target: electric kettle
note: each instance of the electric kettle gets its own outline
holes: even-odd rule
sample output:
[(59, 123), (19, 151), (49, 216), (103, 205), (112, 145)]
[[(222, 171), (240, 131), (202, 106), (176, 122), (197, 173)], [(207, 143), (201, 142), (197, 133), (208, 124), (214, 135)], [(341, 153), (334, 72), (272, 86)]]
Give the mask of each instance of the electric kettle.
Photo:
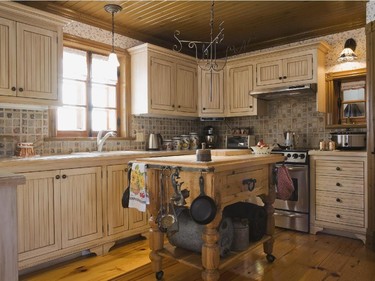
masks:
[(160, 150), (162, 146), (162, 138), (160, 134), (158, 133), (156, 134), (152, 133), (149, 135), (148, 146), (148, 150)]

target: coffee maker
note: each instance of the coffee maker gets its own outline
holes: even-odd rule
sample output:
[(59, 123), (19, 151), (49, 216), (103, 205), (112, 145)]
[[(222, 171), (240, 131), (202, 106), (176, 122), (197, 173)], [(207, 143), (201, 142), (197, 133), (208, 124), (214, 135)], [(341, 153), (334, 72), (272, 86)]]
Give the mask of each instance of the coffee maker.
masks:
[(207, 126), (205, 127), (204, 128), (204, 141), (206, 144), (206, 148), (211, 149), (212, 149), (216, 148), (217, 144), (217, 136), (214, 131), (214, 128), (211, 126)]

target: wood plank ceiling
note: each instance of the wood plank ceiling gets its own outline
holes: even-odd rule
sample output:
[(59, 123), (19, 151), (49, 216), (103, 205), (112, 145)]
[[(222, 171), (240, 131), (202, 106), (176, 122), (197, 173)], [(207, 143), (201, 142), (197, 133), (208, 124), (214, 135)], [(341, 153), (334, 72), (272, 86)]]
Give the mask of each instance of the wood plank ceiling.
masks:
[[(234, 46), (238, 48), (246, 42), (246, 48), (241, 52), (246, 52), (336, 33), (358, 28), (365, 26), (366, 10), (366, 1), (228, 1), (214, 1), (215, 23), (216, 30), (221, 21), (224, 21), (225, 37), (222, 43), (223, 48), (219, 50), (222, 54), (226, 46)], [(181, 33), (180, 38), (190, 40), (198, 40), (205, 41), (209, 40), (210, 30), (209, 24), (211, 2), (202, 0), (179, 1), (139, 1), (130, 0), (124, 1), (26, 1), (21, 3), (104, 29), (111, 30), (111, 15), (104, 11), (103, 6), (109, 3), (115, 3), (122, 6), (123, 10), (115, 15), (115, 32), (129, 37), (161, 46), (171, 49), (176, 42), (174, 32), (177, 28)]]

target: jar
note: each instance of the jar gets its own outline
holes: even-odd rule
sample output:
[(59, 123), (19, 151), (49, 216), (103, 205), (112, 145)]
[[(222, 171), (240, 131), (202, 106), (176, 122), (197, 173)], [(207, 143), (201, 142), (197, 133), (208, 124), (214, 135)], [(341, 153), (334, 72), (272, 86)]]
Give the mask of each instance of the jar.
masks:
[(336, 149), (336, 143), (335, 142), (331, 140), (330, 142), (329, 140), (329, 150), (332, 151)]
[(168, 151), (172, 150), (172, 140), (168, 139), (164, 139), (166, 140), (163, 140), (162, 147), (162, 149)]
[(182, 143), (181, 142), (181, 137), (173, 137), (172, 140), (172, 146), (173, 150), (181, 150)]
[(193, 132), (189, 134), (190, 142), (190, 149), (194, 150), (198, 149), (199, 145), (199, 137), (197, 133), (193, 133)]
[(181, 135), (181, 146), (182, 150), (189, 150), (190, 146), (190, 135)]
[(319, 150), (322, 151), (326, 150), (326, 142), (323, 140), (321, 140), (319, 144)]

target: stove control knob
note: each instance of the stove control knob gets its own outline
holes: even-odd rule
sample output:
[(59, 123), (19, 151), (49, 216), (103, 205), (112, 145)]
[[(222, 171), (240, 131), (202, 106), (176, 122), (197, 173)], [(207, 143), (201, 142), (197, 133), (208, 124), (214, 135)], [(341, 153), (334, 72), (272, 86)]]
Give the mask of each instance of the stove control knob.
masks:
[(295, 153), (292, 155), (293, 159), (297, 159), (298, 158), (298, 154), (296, 153)]
[(304, 159), (306, 157), (305, 154), (302, 153), (299, 155), (300, 159)]
[(291, 158), (291, 154), (289, 152), (286, 156), (287, 158)]

